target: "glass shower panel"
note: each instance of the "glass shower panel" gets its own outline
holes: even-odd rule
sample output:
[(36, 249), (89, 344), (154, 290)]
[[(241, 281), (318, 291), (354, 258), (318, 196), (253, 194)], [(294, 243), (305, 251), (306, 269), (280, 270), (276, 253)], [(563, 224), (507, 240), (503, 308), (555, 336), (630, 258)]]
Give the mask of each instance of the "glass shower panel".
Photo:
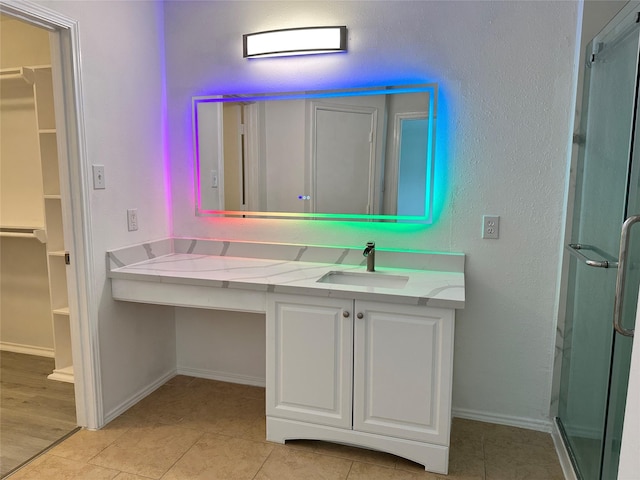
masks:
[[(622, 436), (633, 341), (633, 338), (620, 335), (616, 335), (614, 340), (615, 344), (610, 388), (610, 396), (606, 427), (603, 469), (602, 479), (617, 478), (618, 467)], [(638, 292), (640, 284), (640, 223), (631, 229), (626, 271), (626, 282), (623, 306), (622, 324), (627, 330), (635, 327), (636, 312), (638, 305)], [(626, 217), (640, 215), (640, 151), (635, 148), (629, 179), (629, 191)], [(640, 145), (640, 126), (636, 117), (635, 141), (634, 145)]]
[[(611, 436), (622, 425), (614, 413), (622, 408), (623, 415), (628, 369), (623, 370), (627, 354), (626, 341), (613, 334), (612, 317), (616, 277), (616, 268), (594, 268), (573, 255), (571, 259), (565, 326), (559, 416), (575, 464), (583, 480), (611, 478), (610, 473), (617, 465), (615, 442)], [(581, 131), (582, 143), (579, 154), (576, 190), (577, 194), (573, 219), (572, 244), (582, 244), (582, 251), (595, 260), (617, 261), (621, 226), (627, 212), (631, 143), (634, 121), (638, 51), (638, 26), (619, 31), (588, 47), (588, 53), (595, 52), (595, 58), (587, 62)], [(611, 370), (613, 357), (616, 369)]]

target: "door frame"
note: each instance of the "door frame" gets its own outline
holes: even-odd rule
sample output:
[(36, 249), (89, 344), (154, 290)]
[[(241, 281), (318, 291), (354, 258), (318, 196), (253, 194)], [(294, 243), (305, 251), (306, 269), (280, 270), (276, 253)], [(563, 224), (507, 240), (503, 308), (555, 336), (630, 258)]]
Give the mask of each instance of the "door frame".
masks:
[(25, 0), (0, 0), (0, 13), (50, 31), (50, 38), (53, 70), (55, 112), (59, 150), (67, 161), (60, 161), (60, 184), (63, 201), (63, 216), (65, 245), (71, 256), (71, 265), (66, 269), (68, 287), (72, 351), (74, 370), (77, 425), (92, 429), (98, 429), (104, 424), (101, 391), (97, 312), (96, 306), (98, 297), (94, 281), (93, 248), (91, 238), (91, 212), (90, 191), (83, 104), (79, 30), (77, 21), (48, 8)]

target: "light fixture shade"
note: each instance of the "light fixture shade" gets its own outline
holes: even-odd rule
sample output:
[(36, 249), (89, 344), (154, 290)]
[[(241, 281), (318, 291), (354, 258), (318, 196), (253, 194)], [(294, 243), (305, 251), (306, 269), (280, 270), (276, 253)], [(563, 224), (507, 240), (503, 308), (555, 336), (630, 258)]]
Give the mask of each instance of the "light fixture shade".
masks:
[(342, 52), (347, 50), (347, 26), (332, 26), (330, 27), (317, 27), (297, 28), (267, 31), (243, 35), (243, 57), (267, 57)]

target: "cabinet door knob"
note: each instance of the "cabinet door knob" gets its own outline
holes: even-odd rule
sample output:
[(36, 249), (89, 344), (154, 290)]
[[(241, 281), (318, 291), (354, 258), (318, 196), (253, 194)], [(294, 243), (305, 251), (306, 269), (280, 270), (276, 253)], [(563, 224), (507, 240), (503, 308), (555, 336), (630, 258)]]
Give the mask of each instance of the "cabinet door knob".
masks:
[(362, 319), (364, 317), (363, 313), (359, 312), (357, 315), (358, 320), (359, 319)]
[(349, 311), (345, 311), (347, 310), (343, 311), (343, 316), (344, 318), (348, 318), (350, 315)]

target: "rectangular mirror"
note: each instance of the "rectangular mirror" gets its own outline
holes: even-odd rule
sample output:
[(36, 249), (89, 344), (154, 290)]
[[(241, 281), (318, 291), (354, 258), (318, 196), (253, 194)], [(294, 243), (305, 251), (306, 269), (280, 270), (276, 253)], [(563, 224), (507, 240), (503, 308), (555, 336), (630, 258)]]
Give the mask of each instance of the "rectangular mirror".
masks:
[(273, 94), (217, 95), (192, 98), (195, 163), (195, 185), (197, 214), (251, 217), (347, 220), (432, 223), (437, 84)]

